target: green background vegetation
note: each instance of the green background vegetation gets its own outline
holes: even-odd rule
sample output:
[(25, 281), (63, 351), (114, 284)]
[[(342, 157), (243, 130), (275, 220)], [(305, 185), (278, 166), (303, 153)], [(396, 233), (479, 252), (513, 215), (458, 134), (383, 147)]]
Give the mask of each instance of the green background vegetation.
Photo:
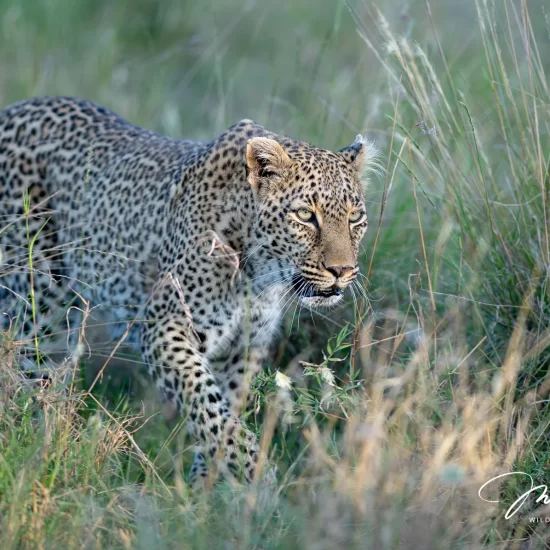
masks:
[[(130, 383), (127, 372), (112, 368), (92, 396), (80, 389), (68, 396), (58, 386), (45, 392), (24, 384), (16, 369), (18, 344), (5, 335), (0, 370), (0, 548), (480, 548), (545, 548), (548, 526), (527, 521), (538, 513), (533, 498), (514, 519), (504, 520), (505, 510), (526, 487), (524, 479), (505, 483), (492, 495), (501, 505), (485, 503), (476, 494), (482, 482), (507, 471), (528, 471), (538, 483), (550, 483), (548, 346), (550, 342), (548, 275), (549, 268), (550, 100), (548, 85), (550, 46), (549, 8), (541, 1), (508, 0), (344, 2), (329, 0), (240, 1), (62, 0), (23, 2), (0, 0), (0, 106), (37, 94), (75, 95), (101, 103), (135, 123), (171, 136), (207, 141), (241, 118), (251, 118), (274, 131), (330, 148), (342, 148), (361, 132), (377, 143), (386, 174), (373, 178), (367, 195), (370, 224), (362, 255), (369, 302), (360, 310), (350, 295), (347, 308), (286, 321), (278, 354), (256, 385), (258, 408), (247, 419), (263, 435), (279, 471), (277, 486), (244, 488), (222, 483), (200, 498), (190, 497), (184, 479), (192, 454), (182, 425), (155, 414), (160, 405), (137, 364)], [(277, 368), (292, 377), (293, 389), (287, 393), (274, 383)], [(336, 387), (327, 384), (327, 367), (336, 373)], [(109, 354), (94, 347), (95, 360)]]

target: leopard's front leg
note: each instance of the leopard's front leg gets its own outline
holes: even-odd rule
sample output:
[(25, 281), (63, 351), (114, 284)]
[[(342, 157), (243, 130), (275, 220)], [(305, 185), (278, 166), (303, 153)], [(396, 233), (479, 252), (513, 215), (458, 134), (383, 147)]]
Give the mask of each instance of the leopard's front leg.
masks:
[[(247, 481), (253, 481), (259, 450), (255, 435), (245, 427), (237, 417), (230, 411), (228, 402), (209, 366), (207, 359), (200, 350), (201, 344), (183, 307), (179, 311), (176, 305), (178, 300), (170, 300), (166, 286), (162, 289), (163, 307), (158, 307), (160, 302), (153, 298), (147, 312), (147, 319), (142, 326), (142, 349), (144, 358), (157, 386), (169, 401), (176, 405), (180, 412), (187, 415), (191, 431), (200, 441), (203, 450), (210, 459), (215, 460), (220, 472), (226, 475), (237, 475), (242, 471)], [(198, 482), (197, 478), (206, 476), (206, 470), (199, 457), (200, 467), (193, 468), (194, 478), (191, 482)]]
[(243, 413), (246, 409), (252, 405), (253, 396), (251, 392), (251, 385), (254, 379), (260, 372), (269, 355), (269, 348), (266, 344), (264, 347), (253, 347), (245, 351), (236, 346), (226, 358), (213, 364), (213, 370), (216, 375), (219, 373), (220, 384), (227, 399), (230, 411), (237, 416)]

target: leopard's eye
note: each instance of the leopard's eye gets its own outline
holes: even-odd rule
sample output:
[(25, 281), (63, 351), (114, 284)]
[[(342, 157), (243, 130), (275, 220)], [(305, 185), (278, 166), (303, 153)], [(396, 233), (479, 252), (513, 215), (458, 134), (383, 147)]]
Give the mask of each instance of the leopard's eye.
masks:
[(312, 211), (305, 209), (300, 209), (296, 211), (296, 214), (299, 219), (304, 222), (313, 222), (315, 219), (315, 215)]
[(363, 222), (366, 216), (365, 212), (361, 210), (357, 210), (352, 212), (349, 214), (349, 222), (352, 224), (357, 224)]

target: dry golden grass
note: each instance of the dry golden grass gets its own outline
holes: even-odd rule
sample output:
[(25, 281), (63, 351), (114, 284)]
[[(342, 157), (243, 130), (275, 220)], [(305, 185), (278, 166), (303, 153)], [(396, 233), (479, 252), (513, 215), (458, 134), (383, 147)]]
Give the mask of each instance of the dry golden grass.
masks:
[[(138, 372), (132, 386), (106, 382), (118, 372), (106, 366), (111, 353), (88, 337), (86, 322), (80, 330), (81, 350), (87, 340), (99, 366), (86, 390), (78, 381), (77, 366), (88, 363), (87, 355), (67, 359), (46, 388), (23, 378), (17, 367), (30, 342), (16, 342), (8, 331), (0, 339), (0, 548), (367, 548), (371, 549), (504, 548), (548, 548), (550, 507), (529, 497), (518, 514), (506, 519), (507, 508), (529, 487), (528, 478), (506, 477), (490, 485), (481, 500), (478, 492), (485, 482), (507, 472), (526, 472), (539, 484), (550, 484), (549, 314), (548, 270), (550, 265), (549, 231), (550, 97), (546, 73), (550, 50), (545, 13), (537, 3), (475, 0), (471, 4), (472, 20), (463, 44), (433, 3), (415, 3), (410, 13), (350, 2), (346, 5), (360, 35), (348, 39), (379, 62), (384, 115), (372, 116), (380, 147), (385, 153), (385, 175), (369, 190), (371, 224), (362, 261), (369, 283), (347, 310), (311, 320), (303, 314), (300, 326), (291, 314), (292, 338), (285, 332), (278, 354), (254, 388), (257, 406), (248, 417), (279, 470), (276, 486), (237, 487), (219, 482), (207, 494), (191, 497), (183, 475), (191, 457), (182, 422), (164, 420)], [(355, 112), (369, 120), (356, 89), (346, 97), (326, 74), (320, 89), (336, 87), (327, 112), (348, 100), (350, 114), (327, 122), (318, 141), (342, 124), (353, 127)], [(319, 65), (327, 55), (332, 74), (351, 79), (333, 50), (319, 47)], [(338, 35), (346, 9), (338, 9), (332, 32)], [(356, 67), (360, 78), (372, 78), (361, 62)], [(302, 110), (314, 100), (306, 93)], [(310, 128), (294, 120), (292, 129)], [(315, 121), (316, 107), (306, 112)], [(163, 94), (148, 97), (162, 103)]]

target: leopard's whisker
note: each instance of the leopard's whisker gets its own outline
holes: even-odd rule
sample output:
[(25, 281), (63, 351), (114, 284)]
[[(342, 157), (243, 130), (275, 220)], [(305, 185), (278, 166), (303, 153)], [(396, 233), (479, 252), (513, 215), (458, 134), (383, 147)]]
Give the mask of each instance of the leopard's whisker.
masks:
[(359, 292), (366, 305), (371, 308), (371, 301), (367, 294), (367, 293), (363, 286), (356, 280), (354, 280), (350, 286), (350, 288), (354, 286)]
[(263, 295), (271, 290), (276, 287), (292, 281), (293, 274), (290, 275), (282, 278), (272, 283), (265, 288), (258, 294), (253, 296), (252, 298), (252, 302), (256, 302)]
[(267, 318), (261, 326), (253, 340), (249, 343), (251, 347), (265, 326), (272, 318), (275, 312), (280, 311), (277, 307), (294, 287), (290, 286), (283, 294), (276, 304), (272, 308)]
[[(302, 307), (302, 303), (300, 299), (299, 300), (301, 290), (305, 284), (305, 281), (303, 281), (302, 284), (297, 290), (296, 294), (298, 298), (297, 300), (297, 304), (294, 311), (290, 326), (289, 333), (292, 329), (292, 325), (293, 327), (294, 320), (298, 306), (299, 304), (300, 308), (300, 312)], [(298, 321), (299, 323), (299, 319), (298, 317)]]

